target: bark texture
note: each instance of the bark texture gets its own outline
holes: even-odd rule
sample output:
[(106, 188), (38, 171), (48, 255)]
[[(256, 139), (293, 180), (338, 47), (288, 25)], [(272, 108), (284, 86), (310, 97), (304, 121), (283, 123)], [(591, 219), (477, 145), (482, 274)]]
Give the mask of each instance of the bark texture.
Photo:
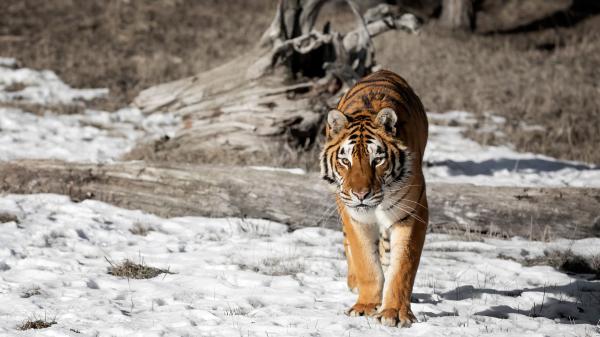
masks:
[(404, 29), (413, 32), (417, 27), (416, 18), (409, 14), (398, 16), (387, 5), (371, 10), (368, 22), (362, 17), (353, 1), (345, 1), (356, 17), (356, 29), (344, 35), (333, 31), (328, 24), (323, 31), (317, 31), (314, 26), (322, 7), (329, 0), (299, 0), (295, 1), (280, 1), (272, 23), (254, 49), (234, 60), (207, 72), (144, 90), (134, 101), (135, 105), (148, 114), (158, 111), (171, 111), (183, 118), (185, 127), (172, 138), (138, 147), (124, 158), (194, 163), (249, 164), (263, 163), (280, 164), (282, 149), (290, 148), (295, 153), (313, 147), (322, 127), (323, 115), (335, 104), (341, 93), (357, 79), (371, 72), (375, 64), (372, 37), (391, 29)]
[(442, 0), (442, 11), (440, 17), (440, 23), (445, 27), (455, 30), (471, 30), (473, 21), (473, 5), (472, 0)]
[[(141, 162), (126, 162), (107, 165), (82, 164), (53, 161), (18, 161), (0, 164), (0, 191), (4, 193), (56, 193), (68, 195), (74, 200), (94, 199), (131, 209), (139, 209), (166, 217), (193, 215), (216, 217), (242, 217), (263, 218), (288, 224), (291, 230), (307, 226), (319, 226), (336, 229), (340, 227), (332, 193), (316, 174), (297, 174), (254, 167), (158, 164), (151, 165)], [(476, 186), (463, 184), (449, 184), (429, 183), (428, 188), (430, 215), (430, 231), (465, 234), (478, 233), (507, 237), (515, 235), (536, 239), (548, 239), (553, 237), (580, 238), (600, 235), (600, 190), (580, 188), (529, 188)]]
[(558, 12), (567, 10), (573, 5), (573, 0), (554, 0), (550, 1), (544, 0), (529, 0), (525, 1), (517, 0), (483, 0), (480, 9), (476, 15), (476, 31), (482, 33), (510, 31), (549, 17)]

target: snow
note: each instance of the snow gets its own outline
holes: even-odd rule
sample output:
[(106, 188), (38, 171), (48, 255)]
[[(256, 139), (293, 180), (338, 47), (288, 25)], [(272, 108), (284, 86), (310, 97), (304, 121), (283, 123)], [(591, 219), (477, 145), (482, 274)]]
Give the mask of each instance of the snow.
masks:
[(294, 168), (290, 169), (274, 167), (262, 166), (248, 166), (252, 169), (260, 171), (268, 171), (285, 172), (298, 175), (302, 175), (306, 174), (306, 171), (302, 169), (298, 168)]
[[(106, 96), (108, 93), (108, 89), (74, 89), (64, 83), (60, 79), (54, 72), (48, 70), (38, 71), (25, 68), (13, 69), (16, 63), (11, 61), (11, 59), (0, 60), (0, 102), (15, 101), (40, 104), (52, 104), (71, 103), (81, 100), (89, 100)], [(5, 90), (8, 87), (16, 84), (24, 86), (24, 88), (14, 92)]]
[[(0, 106), (0, 161), (20, 159), (57, 159), (82, 162), (105, 162), (114, 160), (131, 150), (138, 141), (154, 139), (164, 136), (173, 136), (181, 123), (180, 119), (169, 113), (160, 113), (147, 116), (135, 107), (127, 107), (114, 112), (99, 111), (87, 109), (81, 114), (55, 114), (49, 110), (40, 116), (17, 108)], [(62, 82), (54, 72), (46, 70), (39, 71), (26, 68), (17, 68), (18, 61), (8, 58), (0, 58), (0, 103), (27, 103), (48, 106), (59, 104), (73, 104), (108, 95), (108, 89), (75, 89)], [(9, 85), (18, 84), (24, 86), (17, 91), (8, 90)]]
[[(453, 111), (445, 113), (427, 113), (430, 121), (429, 132), (429, 137), (424, 160), (432, 165), (425, 170), (426, 179), (433, 182), (468, 183), (479, 185), (512, 186), (562, 186), (585, 187), (600, 187), (600, 167), (572, 161), (563, 161), (539, 154), (525, 153), (520, 153), (506, 145), (502, 146), (482, 145), (465, 137), (462, 133), (466, 125), (475, 122), (473, 115), (467, 112)], [(492, 118), (495, 123), (503, 123), (502, 119)], [(452, 125), (449, 121), (454, 121), (456, 125)]]
[[(585, 275), (567, 275), (547, 266), (524, 266), (516, 261), (543, 256), (546, 250), (570, 250), (582, 256), (600, 256), (600, 238), (532, 242), (519, 237), (508, 240), (480, 238), (477, 242), (442, 234), (429, 234), (415, 285), (412, 308), (420, 322), (408, 329), (386, 328), (369, 318), (350, 318), (342, 313), (357, 299), (345, 285), (346, 268), (340, 232), (319, 228), (305, 228), (290, 233), (284, 224), (254, 219), (184, 217), (167, 219), (90, 200), (76, 203), (64, 196), (41, 194), (33, 195), (0, 195), (0, 232), (0, 322), (0, 336), (28, 335), (45, 336), (417, 336), (600, 336), (600, 282)], [(0, 106), (0, 161), (51, 158), (71, 161), (106, 162), (117, 160), (138, 142), (174, 135), (182, 121), (168, 112), (146, 115), (132, 106), (112, 113), (87, 109), (82, 114), (60, 115), (49, 111), (39, 115), (17, 108)], [(430, 113), (430, 139), (425, 159), (432, 165), (425, 170), (428, 181), (520, 186), (600, 186), (600, 169), (583, 163), (560, 161), (546, 156), (517, 152), (508, 146), (483, 146), (462, 136), (463, 127), (476, 121), (468, 112), (451, 112), (443, 114)], [(0, 58), (0, 103), (71, 104), (107, 95), (105, 89), (73, 89), (61, 81), (53, 72), (20, 68), (16, 59)], [(118, 263), (127, 259), (174, 272), (143, 280), (119, 278), (106, 273), (110, 263)], [(15, 328), (25, 320), (45, 317), (58, 323), (44, 330), (19, 332)], [(273, 170), (305, 175), (305, 170), (254, 166), (254, 170)], [(494, 125), (506, 122), (494, 116), (485, 130), (496, 133)], [(133, 234), (138, 226), (147, 229), (147, 236)]]
[[(262, 220), (186, 217), (166, 219), (89, 200), (76, 204), (64, 196), (39, 194), (35, 195), (8, 195), (0, 198), (0, 212), (16, 215), (19, 220), (0, 224), (0, 310), (0, 335), (14, 335), (16, 326), (29, 317), (51, 317), (58, 323), (49, 328), (21, 334), (41, 336), (75, 335), (69, 329), (80, 331), (82, 336), (199, 336), (452, 336), (591, 336), (600, 333), (600, 281), (566, 275), (547, 266), (526, 267), (497, 256), (537, 256), (545, 249), (567, 249), (571, 247), (588, 247), (586, 254), (597, 254), (600, 249), (600, 238), (580, 241), (531, 242), (517, 238), (510, 240), (484, 239), (480, 242), (464, 242), (447, 235), (429, 234), (415, 285), (412, 308), (420, 322), (407, 329), (386, 328), (369, 318), (344, 316), (344, 310), (353, 304), (356, 297), (345, 285), (346, 269), (340, 232), (321, 228), (307, 228), (288, 233), (287, 226)], [(124, 259), (139, 261), (175, 273), (144, 280), (119, 278), (108, 274), (109, 261), (116, 264)], [(130, 231), (136, 225), (151, 229), (146, 236), (134, 235)], [(25, 298), (23, 293), (37, 289), (39, 294)]]
[(16, 68), (18, 64), (17, 60), (13, 58), (1, 57), (0, 58), (0, 67), (11, 68)]
[(137, 108), (125, 108), (113, 113), (101, 111), (88, 110), (78, 115), (56, 115), (48, 112), (43, 116), (26, 113), (19, 109), (0, 107), (0, 160), (31, 159), (59, 159), (68, 161), (87, 162), (107, 162), (118, 158), (132, 149), (138, 140), (146, 138), (157, 138), (163, 135), (173, 136), (180, 120), (169, 114), (158, 114), (146, 117)]

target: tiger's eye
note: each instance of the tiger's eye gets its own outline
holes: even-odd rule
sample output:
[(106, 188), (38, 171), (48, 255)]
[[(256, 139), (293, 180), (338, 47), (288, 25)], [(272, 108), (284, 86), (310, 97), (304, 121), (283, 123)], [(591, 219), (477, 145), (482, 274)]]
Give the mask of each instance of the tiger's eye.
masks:
[(344, 158), (342, 158), (341, 161), (344, 165), (349, 166), (350, 166), (350, 161), (348, 159)]
[(378, 157), (373, 160), (374, 165), (379, 165), (383, 163), (385, 159), (385, 157)]

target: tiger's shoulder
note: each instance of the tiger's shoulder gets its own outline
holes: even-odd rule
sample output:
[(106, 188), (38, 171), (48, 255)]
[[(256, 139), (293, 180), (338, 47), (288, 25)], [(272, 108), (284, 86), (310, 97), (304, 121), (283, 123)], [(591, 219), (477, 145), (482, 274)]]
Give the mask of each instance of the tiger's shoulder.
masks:
[(424, 110), (422, 103), (406, 80), (399, 75), (389, 70), (380, 70), (361, 79), (343, 96), (338, 105), (338, 109), (350, 117), (357, 112), (369, 112), (376, 113), (386, 107), (398, 110), (397, 113), (406, 112), (403, 110)]

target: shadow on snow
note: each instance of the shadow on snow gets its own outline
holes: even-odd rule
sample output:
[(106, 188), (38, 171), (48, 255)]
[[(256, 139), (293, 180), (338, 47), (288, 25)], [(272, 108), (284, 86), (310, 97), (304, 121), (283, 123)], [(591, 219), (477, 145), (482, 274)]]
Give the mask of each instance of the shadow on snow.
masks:
[(481, 175), (492, 175), (496, 172), (505, 170), (513, 172), (530, 172), (534, 173), (551, 172), (555, 172), (564, 169), (573, 169), (581, 171), (590, 170), (596, 170), (600, 168), (583, 164), (571, 163), (537, 158), (539, 159), (491, 159), (480, 162), (470, 161), (459, 161), (447, 160), (435, 162), (429, 162), (427, 166), (444, 166), (448, 167), (452, 175), (466, 175), (470, 176)]
[[(525, 292), (542, 293), (543, 302), (541, 298), (538, 304), (530, 298), (525, 298), (520, 305), (501, 305), (493, 306), (488, 309), (475, 313), (475, 315), (485, 316), (503, 319), (508, 319), (510, 314), (519, 314), (534, 317), (544, 317), (562, 323), (587, 323), (595, 325), (600, 322), (600, 282), (577, 279), (567, 285), (547, 285), (538, 287), (508, 290), (500, 290), (485, 288), (476, 288), (471, 285), (460, 286), (450, 291), (439, 294), (440, 299), (451, 301), (458, 301), (468, 299), (480, 298), (484, 295), (498, 295), (518, 298)], [(413, 302), (436, 304), (442, 300), (434, 300), (432, 294), (413, 294)], [(445, 312), (436, 314), (428, 312), (421, 313), (429, 317), (452, 316), (457, 313)]]

